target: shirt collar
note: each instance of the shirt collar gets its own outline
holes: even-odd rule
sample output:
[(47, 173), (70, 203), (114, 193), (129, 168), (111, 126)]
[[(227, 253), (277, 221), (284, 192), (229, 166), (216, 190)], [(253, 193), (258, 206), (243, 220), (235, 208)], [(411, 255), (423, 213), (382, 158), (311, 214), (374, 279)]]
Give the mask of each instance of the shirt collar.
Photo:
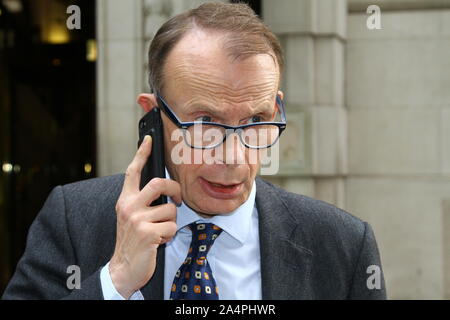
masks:
[[(251, 192), (247, 200), (242, 205), (232, 212), (225, 214), (216, 215), (211, 218), (204, 218), (199, 215), (193, 210), (186, 205), (183, 201), (181, 205), (177, 207), (177, 216), (176, 220), (177, 226), (177, 232), (193, 222), (199, 222), (212, 223), (223, 229), (227, 233), (242, 244), (244, 244), (250, 231), (250, 226), (253, 210), (255, 205), (256, 185), (255, 181), (253, 181)], [(170, 178), (170, 176), (166, 168), (166, 177)], [(172, 201), (169, 197), (169, 201), (172, 202)]]

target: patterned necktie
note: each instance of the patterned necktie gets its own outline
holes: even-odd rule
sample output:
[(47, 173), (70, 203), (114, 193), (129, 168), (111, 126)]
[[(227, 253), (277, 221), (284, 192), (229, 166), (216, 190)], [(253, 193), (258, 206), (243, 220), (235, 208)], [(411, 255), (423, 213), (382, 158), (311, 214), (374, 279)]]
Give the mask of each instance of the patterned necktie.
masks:
[(215, 240), (223, 230), (211, 223), (201, 223), (199, 224), (193, 223), (188, 226), (192, 232), (192, 241), (186, 259), (176, 273), (171, 290), (170, 299), (177, 300), (185, 299), (194, 300), (218, 300), (218, 289), (215, 281), (212, 275), (212, 272), (206, 257)]

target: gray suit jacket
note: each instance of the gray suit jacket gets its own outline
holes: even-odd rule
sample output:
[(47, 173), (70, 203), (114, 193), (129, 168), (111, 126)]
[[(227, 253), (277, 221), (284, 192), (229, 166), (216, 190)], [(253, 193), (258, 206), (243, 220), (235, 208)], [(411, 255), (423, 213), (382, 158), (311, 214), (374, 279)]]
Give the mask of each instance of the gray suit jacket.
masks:
[[(381, 271), (381, 288), (368, 289), (367, 280), (371, 275), (366, 269), (372, 265), (382, 266), (372, 228), (363, 221), (329, 204), (303, 196), (287, 192), (257, 177), (256, 202), (259, 218), (262, 288), (262, 299), (382, 299), (386, 297), (384, 279)], [(115, 205), (122, 188), (124, 174), (87, 180), (54, 188), (29, 231), (25, 253), (18, 263), (15, 273), (4, 293), (3, 299), (103, 299), (100, 278), (100, 269), (111, 259), (115, 245), (116, 219)], [(164, 246), (159, 246), (156, 271), (152, 278), (141, 291), (146, 299), (163, 299), (164, 255)], [(68, 290), (66, 283), (71, 273), (66, 273), (69, 265), (80, 266), (82, 280), (80, 289)]]

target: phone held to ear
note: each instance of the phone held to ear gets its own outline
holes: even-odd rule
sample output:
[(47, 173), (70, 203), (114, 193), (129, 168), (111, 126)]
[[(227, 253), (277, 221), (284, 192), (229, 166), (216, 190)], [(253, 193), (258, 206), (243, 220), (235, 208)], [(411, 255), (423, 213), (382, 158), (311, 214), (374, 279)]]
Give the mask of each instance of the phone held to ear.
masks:
[[(159, 108), (155, 107), (152, 110), (145, 114), (139, 122), (139, 134), (138, 149), (146, 135), (150, 135), (152, 138), (152, 150), (147, 162), (144, 166), (141, 173), (140, 190), (152, 179), (156, 177), (165, 178), (164, 142), (163, 133), (163, 126)], [(163, 204), (167, 203), (167, 196), (161, 195), (159, 198), (152, 202), (152, 206)]]

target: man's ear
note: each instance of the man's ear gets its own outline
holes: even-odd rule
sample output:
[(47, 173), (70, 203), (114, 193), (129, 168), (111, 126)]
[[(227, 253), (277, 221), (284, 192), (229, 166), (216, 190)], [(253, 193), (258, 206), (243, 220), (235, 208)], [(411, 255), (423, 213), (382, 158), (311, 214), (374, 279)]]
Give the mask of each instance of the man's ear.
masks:
[(137, 99), (137, 102), (146, 113), (150, 111), (155, 107), (157, 106), (156, 96), (153, 94), (148, 94), (142, 93), (144, 94), (140, 94)]
[(280, 97), (283, 101), (284, 95), (284, 94), (280, 89), (277, 93)]

